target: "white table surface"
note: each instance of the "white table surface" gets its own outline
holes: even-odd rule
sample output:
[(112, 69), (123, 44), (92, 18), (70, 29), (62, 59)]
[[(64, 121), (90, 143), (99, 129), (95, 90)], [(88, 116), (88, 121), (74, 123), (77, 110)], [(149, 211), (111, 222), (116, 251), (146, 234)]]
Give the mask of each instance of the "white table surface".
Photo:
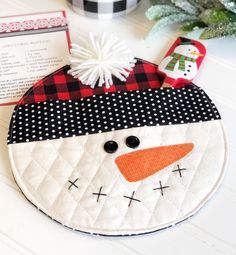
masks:
[[(227, 38), (204, 41), (208, 52), (204, 66), (195, 80), (195, 83), (203, 88), (215, 102), (224, 120), (229, 146), (229, 162), (227, 172), (222, 185), (213, 198), (198, 213), (188, 220), (174, 227), (148, 235), (125, 238), (109, 238), (92, 236), (69, 230), (54, 222), (34, 208), (23, 196), (14, 181), (12, 176), (7, 153), (6, 140), (9, 122), (13, 106), (0, 107), (0, 255), (33, 254), (43, 255), (66, 254), (108, 254), (117, 255), (166, 254), (189, 254), (193, 255), (206, 254), (213, 255), (217, 254), (236, 255), (236, 249), (236, 128), (236, 38)], [(116, 33), (120, 38), (124, 38), (137, 56), (153, 62), (158, 63), (174, 40), (177, 34), (173, 28), (166, 29), (160, 32), (155, 41), (148, 42), (143, 39), (153, 22), (145, 20), (144, 11), (149, 5), (148, 1), (144, 0), (137, 10), (125, 18), (109, 21), (98, 21), (80, 17), (68, 8), (65, 0), (0, 0), (0, 16), (20, 14), (43, 11), (51, 11), (65, 9), (68, 16), (71, 38), (75, 42), (89, 31), (97, 32), (106, 31)]]

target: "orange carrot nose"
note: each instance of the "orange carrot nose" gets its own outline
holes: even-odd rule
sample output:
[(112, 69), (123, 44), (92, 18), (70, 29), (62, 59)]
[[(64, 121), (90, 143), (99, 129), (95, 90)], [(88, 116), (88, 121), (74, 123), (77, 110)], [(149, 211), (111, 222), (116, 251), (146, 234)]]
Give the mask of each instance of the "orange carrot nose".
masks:
[(181, 144), (165, 146), (150, 148), (136, 151), (125, 154), (117, 157), (115, 161), (119, 169), (127, 181), (132, 182), (143, 180), (147, 177), (152, 175), (158, 171), (177, 161), (182, 158), (189, 153), (193, 149), (194, 145), (191, 143), (184, 143), (186, 144)]

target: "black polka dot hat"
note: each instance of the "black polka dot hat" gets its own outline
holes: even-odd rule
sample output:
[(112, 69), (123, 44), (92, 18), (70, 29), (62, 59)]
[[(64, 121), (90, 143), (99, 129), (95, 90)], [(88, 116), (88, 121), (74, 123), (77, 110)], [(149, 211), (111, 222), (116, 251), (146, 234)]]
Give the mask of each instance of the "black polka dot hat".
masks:
[(36, 83), (22, 98), (15, 107), (10, 125), (8, 143), (10, 161), (15, 179), (26, 198), (40, 210), (51, 218), (65, 226), (82, 232), (110, 236), (123, 236), (149, 233), (172, 226), (195, 214), (217, 189), (223, 177), (226, 158), (226, 144), (220, 115), (215, 106), (203, 90), (192, 83), (176, 88), (160, 88), (163, 80), (158, 74), (157, 65), (138, 59), (126, 82), (113, 78), (114, 85), (109, 88), (101, 87), (90, 88), (68, 74), (69, 66), (65, 66)]

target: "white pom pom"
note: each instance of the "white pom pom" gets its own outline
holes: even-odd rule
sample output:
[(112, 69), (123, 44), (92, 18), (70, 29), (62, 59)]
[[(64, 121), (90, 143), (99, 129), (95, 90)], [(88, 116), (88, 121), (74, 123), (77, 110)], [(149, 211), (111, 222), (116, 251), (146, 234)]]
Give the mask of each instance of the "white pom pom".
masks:
[(87, 41), (83, 40), (80, 45), (74, 44), (71, 45), (71, 54), (70, 63), (71, 69), (67, 72), (75, 78), (79, 79), (84, 85), (88, 85), (93, 89), (98, 81), (99, 88), (105, 84), (106, 88), (109, 88), (113, 84), (112, 75), (116, 77), (122, 81), (126, 81), (126, 80), (133, 68), (135, 64), (136, 60), (132, 54), (131, 50), (129, 50), (124, 41), (120, 41), (112, 34), (109, 35), (105, 33), (96, 36), (90, 33)]

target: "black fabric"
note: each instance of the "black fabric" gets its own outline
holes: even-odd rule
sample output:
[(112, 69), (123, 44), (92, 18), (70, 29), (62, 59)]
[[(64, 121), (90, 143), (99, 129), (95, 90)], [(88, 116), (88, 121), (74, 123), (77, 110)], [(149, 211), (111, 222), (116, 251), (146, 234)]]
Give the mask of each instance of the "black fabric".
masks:
[(46, 87), (45, 88), (45, 94), (53, 94), (57, 93), (56, 87), (55, 87), (53, 83), (52, 85), (50, 85)]
[(172, 125), (177, 124), (190, 123), (220, 119), (220, 115), (215, 107), (204, 92), (196, 86), (190, 85), (186, 87), (178, 89), (167, 88), (163, 89), (147, 89), (131, 91), (126, 91), (97, 95), (79, 100), (71, 100), (65, 101), (55, 100), (17, 106), (14, 112), (10, 130), (8, 143), (14, 143), (36, 141), (89, 134), (105, 132), (135, 127), (162, 125)]

